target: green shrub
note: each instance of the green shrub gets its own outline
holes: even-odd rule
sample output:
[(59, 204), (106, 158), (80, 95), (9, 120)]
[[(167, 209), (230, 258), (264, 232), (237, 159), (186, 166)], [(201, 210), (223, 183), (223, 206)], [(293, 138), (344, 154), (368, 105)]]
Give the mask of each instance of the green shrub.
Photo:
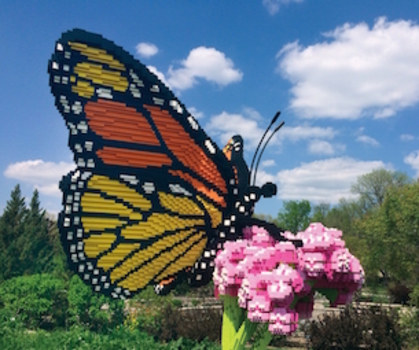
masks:
[(410, 345), (410, 348), (417, 349), (419, 348), (419, 309), (411, 307), (403, 310), (400, 314), (400, 323), (402, 332), (405, 339), (406, 344)]
[(410, 298), (409, 294), (413, 291), (412, 290), (404, 284), (396, 282), (390, 282), (388, 286), (388, 290), (390, 297), (390, 301), (393, 303), (397, 303), (405, 305), (409, 302)]
[(309, 345), (313, 350), (364, 349), (391, 350), (397, 350), (402, 349), (402, 344), (403, 336), (398, 321), (399, 321), (398, 312), (395, 310), (388, 311), (380, 306), (375, 306), (368, 308), (355, 308), (348, 306), (336, 315), (325, 315), (322, 319), (311, 321), (304, 330), (306, 337), (309, 341)]
[(189, 284), (188, 284), (186, 280), (183, 280), (182, 282), (176, 285), (173, 291), (173, 294), (176, 296), (184, 296), (190, 293), (191, 288)]
[(167, 344), (167, 350), (219, 350), (221, 349), (219, 345), (212, 342), (207, 339), (202, 340), (204, 341), (198, 342), (190, 339), (184, 338), (179, 338), (178, 340), (174, 341), (171, 342)]
[(177, 308), (181, 308), (183, 306), (183, 302), (181, 300), (177, 299), (173, 299), (172, 302), (173, 307)]
[(172, 326), (170, 325), (171, 319), (167, 314), (166, 310), (176, 310), (179, 308), (174, 305), (179, 305), (178, 301), (175, 302), (170, 295), (168, 296), (150, 296), (150, 299), (143, 299), (135, 304), (134, 304), (136, 311), (130, 316), (130, 321), (133, 326), (141, 331), (145, 332), (154, 337), (156, 340), (161, 339), (167, 340), (172, 339), (177, 339), (177, 335), (169, 338), (162, 336), (163, 333), (172, 332)]
[(15, 313), (14, 313), (9, 309), (4, 308), (0, 308), (0, 339), (5, 339), (3, 338), (14, 336), (17, 334), (21, 334), (26, 329), (25, 326), (20, 319), (15, 317)]
[(109, 330), (106, 334), (89, 331), (81, 327), (76, 326), (67, 331), (58, 330), (51, 332), (47, 332), (40, 330), (33, 333), (22, 332), (20, 333), (14, 332), (3, 337), (0, 337), (0, 349), (5, 350), (27, 349), (38, 350), (44, 350), (48, 349), (61, 350), (75, 349), (86, 350), (130, 350), (134, 349), (155, 350), (184, 350), (195, 349), (193, 350), (218, 349), (208, 342), (202, 344), (204, 347), (194, 341), (182, 340), (175, 341), (165, 344), (155, 342), (151, 336), (137, 330), (132, 331), (125, 327), (120, 327)]
[(419, 308), (419, 284), (414, 287), (412, 292), (409, 295), (412, 306), (413, 305)]
[(36, 275), (16, 277), (6, 281), (0, 285), (0, 306), (3, 310), (3, 315), (7, 314), (8, 318), (13, 319), (17, 322), (21, 322), (29, 329), (43, 328), (48, 329), (59, 326), (64, 326), (65, 322), (67, 306), (67, 298), (64, 282), (48, 274), (36, 274)]
[(171, 295), (157, 298), (153, 295), (142, 292), (142, 299), (137, 299), (131, 304), (135, 310), (130, 315), (125, 324), (132, 329), (138, 329), (151, 335), (156, 340), (167, 342), (171, 340), (177, 340), (181, 338), (202, 342), (206, 338), (212, 341), (219, 341), (221, 334), (221, 327), (222, 319), (221, 310), (217, 309), (195, 309), (183, 310), (180, 308), (181, 304), (178, 300), (172, 298)]
[(207, 339), (213, 342), (220, 342), (221, 338), (222, 318), (221, 310), (213, 308), (195, 308), (184, 310), (176, 309), (171, 305), (167, 305), (161, 312), (162, 317), (161, 332), (158, 339), (162, 341), (167, 341), (171, 339), (185, 338), (200, 342), (201, 342)]
[(125, 318), (124, 303), (122, 300), (112, 300), (103, 295), (92, 292), (91, 288), (84, 284), (80, 278), (75, 274), (70, 280), (68, 294), (68, 326), (80, 325), (94, 331), (104, 331), (109, 328), (115, 327), (123, 323)]

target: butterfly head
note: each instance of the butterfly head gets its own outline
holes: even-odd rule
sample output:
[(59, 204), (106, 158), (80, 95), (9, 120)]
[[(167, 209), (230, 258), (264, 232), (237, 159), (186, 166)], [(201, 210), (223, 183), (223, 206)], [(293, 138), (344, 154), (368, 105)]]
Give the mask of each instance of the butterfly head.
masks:
[(243, 138), (239, 135), (234, 135), (227, 143), (223, 149), (224, 154), (226, 155), (227, 159), (234, 162), (234, 159), (241, 158), (243, 157)]

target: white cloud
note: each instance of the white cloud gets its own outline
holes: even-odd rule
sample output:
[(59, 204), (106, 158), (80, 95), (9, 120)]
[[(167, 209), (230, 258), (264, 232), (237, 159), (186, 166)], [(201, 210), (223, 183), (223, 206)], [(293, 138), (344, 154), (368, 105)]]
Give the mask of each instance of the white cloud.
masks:
[(356, 140), (359, 142), (360, 142), (371, 145), (375, 147), (378, 147), (380, 145), (378, 141), (371, 137), (366, 135), (359, 135)]
[(279, 132), (282, 138), (287, 139), (294, 142), (299, 140), (317, 138), (333, 139), (338, 132), (330, 127), (323, 128), (321, 127), (315, 127), (307, 125), (299, 125), (301, 126), (291, 127), (284, 126), (280, 132)]
[[(267, 183), (268, 182), (275, 183), (276, 181), (275, 175), (273, 175), (267, 172), (262, 169), (258, 169), (256, 180), (256, 185), (260, 187)], [(252, 177), (251, 181), (253, 182), (253, 176), (254, 174), (252, 172)]]
[(401, 136), (400, 134), (400, 139), (403, 141), (410, 141), (414, 140), (414, 136), (409, 134), (402, 134)]
[(58, 186), (59, 182), (63, 176), (75, 168), (75, 163), (58, 162), (60, 163), (47, 162), (39, 159), (37, 160), (31, 160), (10, 164), (4, 172), (5, 177), (16, 179), (34, 186), (41, 193), (50, 196), (61, 196)]
[(184, 90), (192, 87), (197, 84), (200, 78), (217, 84), (221, 86), (227, 85), (231, 83), (240, 81), (244, 74), (239, 70), (234, 68), (234, 64), (232, 60), (226, 57), (225, 54), (213, 48), (209, 48), (201, 46), (191, 50), (187, 58), (181, 62), (181, 68), (177, 68), (169, 67), (167, 80), (170, 86), (179, 90)]
[[(224, 111), (220, 114), (213, 116), (204, 129), (214, 137), (218, 137), (224, 145), (234, 134), (240, 134), (245, 141), (245, 148), (257, 146), (265, 130), (258, 126), (258, 122), (263, 120), (258, 112), (252, 109), (245, 108), (242, 114), (231, 114)], [(288, 141), (295, 142), (303, 140), (310, 140), (314, 138), (319, 139), (333, 139), (338, 132), (330, 127), (323, 128), (306, 125), (293, 127), (283, 126), (280, 130), (271, 140), (271, 145), (278, 145), (283, 141)]]
[(261, 166), (262, 167), (264, 168), (269, 167), (276, 165), (276, 164), (275, 160), (271, 159), (267, 159), (267, 160), (262, 161)]
[(138, 44), (137, 43), (136, 50), (137, 54), (138, 54), (143, 57), (148, 58), (153, 56), (157, 54), (158, 52), (159, 51), (157, 46), (151, 43), (142, 42)]
[(223, 145), (226, 144), (231, 137), (236, 134), (240, 134), (243, 138), (245, 143), (245, 150), (249, 146), (256, 147), (265, 130), (259, 128), (257, 121), (249, 118), (247, 118), (240, 114), (231, 114), (223, 111), (222, 113), (214, 116), (210, 119), (209, 123), (205, 126), (205, 130), (212, 135), (218, 137), (221, 141)]
[(370, 114), (377, 118), (385, 118), (394, 115), (397, 111), (416, 104), (419, 100), (419, 26), (410, 21), (401, 20), (389, 22), (384, 18), (379, 18), (371, 29), (365, 23), (353, 24), (345, 24), (331, 32), (325, 33), (326, 41), (304, 47), (296, 42), (285, 45), (278, 54), (278, 71), (293, 84), (291, 106), (298, 115), (307, 118), (317, 118), (356, 119)]
[(354, 196), (350, 191), (351, 185), (355, 183), (358, 176), (368, 173), (377, 168), (384, 168), (391, 169), (391, 166), (386, 165), (381, 161), (361, 161), (350, 158), (342, 157), (344, 158), (334, 158), (306, 163), (294, 169), (280, 171), (276, 176), (278, 187), (278, 196), (284, 200), (299, 200), (306, 199), (313, 202), (326, 202), (334, 204), (338, 202), (341, 197), (354, 198)]
[(244, 107), (243, 110), (243, 114), (248, 117), (255, 120), (263, 120), (263, 119), (259, 112), (254, 109), (250, 107)]
[(308, 147), (308, 152), (312, 154), (323, 155), (333, 155), (339, 152), (342, 152), (346, 149), (345, 145), (339, 144), (333, 144), (329, 142), (323, 140), (319, 140), (315, 139), (315, 140), (310, 141)]
[(404, 158), (404, 162), (409, 165), (415, 170), (416, 170), (416, 176), (419, 177), (419, 150), (416, 150)]
[(194, 118), (199, 119), (203, 117), (204, 117), (204, 113), (200, 111), (199, 111), (194, 107), (188, 107), (188, 110), (189, 112)]
[(164, 74), (165, 73), (160, 72), (155, 66), (148, 65), (150, 66), (147, 66), (148, 69), (159, 78), (159, 80), (165, 84), (166, 86), (170, 87), (169, 83), (168, 83)]
[(276, 14), (279, 10), (281, 6), (292, 2), (299, 3), (303, 1), (304, 0), (263, 0), (262, 3), (267, 9), (270, 15), (272, 15)]

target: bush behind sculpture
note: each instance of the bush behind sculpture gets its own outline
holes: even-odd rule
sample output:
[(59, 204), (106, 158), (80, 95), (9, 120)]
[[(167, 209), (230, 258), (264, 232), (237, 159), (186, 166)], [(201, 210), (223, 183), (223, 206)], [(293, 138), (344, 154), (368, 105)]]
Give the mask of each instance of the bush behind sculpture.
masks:
[(397, 310), (389, 310), (385, 309), (381, 306), (374, 306), (366, 308), (347, 306), (337, 314), (327, 315), (318, 320), (314, 320), (307, 324), (304, 330), (306, 337), (309, 341), (310, 349), (317, 350), (356, 349), (398, 350), (402, 349), (403, 337), (399, 323), (399, 318)]
[(67, 294), (64, 281), (47, 274), (36, 274), (38, 275), (24, 276), (13, 278), (4, 282), (0, 286), (0, 307), (3, 317), (8, 317), (18, 322), (22, 322), (25, 327), (31, 329), (41, 328), (48, 329), (56, 327), (61, 327), (65, 325), (67, 305)]
[(103, 331), (109, 328), (115, 327), (124, 321), (124, 302), (111, 300), (101, 295), (93, 293), (90, 288), (83, 283), (78, 276), (73, 276), (69, 282), (55, 277), (49, 274), (35, 274), (35, 275), (16, 277), (3, 282), (0, 286), (0, 317), (19, 323), (29, 329), (49, 329), (79, 325), (94, 331)]

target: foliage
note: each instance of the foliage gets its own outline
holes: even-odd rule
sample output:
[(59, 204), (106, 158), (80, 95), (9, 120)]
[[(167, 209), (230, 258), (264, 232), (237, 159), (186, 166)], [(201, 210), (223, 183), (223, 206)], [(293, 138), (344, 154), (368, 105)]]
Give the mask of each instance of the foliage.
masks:
[(210, 309), (194, 308), (187, 310), (180, 310), (181, 303), (170, 295), (166, 296), (156, 296), (150, 286), (135, 298), (131, 305), (133, 309), (125, 324), (132, 329), (138, 329), (151, 335), (157, 340), (166, 341), (173, 339), (185, 338), (195, 340), (200, 342), (207, 338), (212, 341), (220, 340), (221, 322), (221, 313), (219, 309)]
[(54, 273), (58, 276), (64, 277), (69, 275), (65, 260), (65, 255), (61, 246), (58, 230), (55, 222), (48, 219), (45, 210), (42, 209), (39, 200), (39, 194), (37, 190), (34, 191), (29, 207), (30, 208), (26, 208), (24, 199), (21, 195), (19, 184), (17, 185), (12, 192), (6, 208), (0, 220), (0, 264), (2, 268), (0, 272), (0, 281), (18, 276), (39, 273)]
[(6, 208), (0, 220), (0, 261), (2, 268), (0, 271), (0, 280), (5, 280), (22, 274), (22, 267), (20, 257), (21, 248), (20, 246), (21, 240), (24, 234), (25, 219), (27, 212), (24, 199), (21, 194), (19, 185), (16, 185), (11, 194), (11, 197), (7, 204)]
[(253, 214), (252, 218), (253, 217), (257, 219), (271, 223), (275, 223), (275, 218), (268, 214)]
[(360, 203), (362, 208), (365, 213), (377, 206), (381, 206), (389, 189), (400, 188), (409, 183), (410, 181), (409, 177), (405, 174), (397, 171), (391, 171), (384, 169), (377, 169), (369, 173), (358, 177), (357, 182), (351, 188), (351, 192), (360, 196)]
[(409, 348), (415, 349), (419, 349), (419, 310), (416, 308), (408, 308), (400, 312), (400, 324), (405, 342), (405, 343), (409, 345)]
[(419, 308), (419, 284), (417, 284), (413, 289), (413, 291), (409, 294), (411, 304)]
[[(155, 295), (151, 287), (143, 294), (147, 299), (136, 305), (137, 309), (126, 319), (124, 302), (111, 300), (102, 295), (94, 293), (75, 274), (69, 282), (47, 274), (16, 277), (6, 281), (0, 285), (0, 349), (5, 345), (13, 344), (18, 348), (33, 348), (37, 349), (52, 348), (101, 348), (109, 340), (109, 348), (132, 348), (131, 339), (140, 339), (136, 336), (144, 331), (159, 341), (171, 342), (161, 349), (211, 349), (215, 348), (211, 340), (220, 340), (221, 318), (220, 310), (210, 309), (197, 309), (180, 311), (181, 303), (170, 296), (162, 297)], [(150, 343), (150, 348), (159, 348), (158, 344), (147, 338)], [(69, 336), (65, 335), (56, 329), (65, 328), (69, 331)], [(56, 330), (51, 333), (44, 333), (41, 329)], [(121, 327), (126, 331), (116, 332)], [(30, 336), (26, 333), (30, 329)], [(21, 342), (16, 338), (23, 338)]]
[(52, 273), (55, 277), (61, 278), (67, 281), (70, 279), (73, 274), (68, 268), (67, 263), (67, 258), (60, 240), (60, 235), (56, 221), (47, 217), (46, 219), (47, 223), (49, 242), (49, 246), (52, 254), (52, 258), (49, 262), (49, 264), (46, 268), (47, 271)]
[(123, 323), (125, 317), (124, 312), (124, 302), (121, 300), (116, 301), (108, 298), (101, 294), (93, 293), (90, 287), (84, 284), (78, 276), (74, 275), (70, 280), (68, 294), (68, 325), (81, 325), (89, 329), (96, 331), (104, 331)]
[(409, 296), (412, 291), (412, 290), (405, 285), (394, 281), (391, 281), (388, 285), (388, 291), (390, 298), (390, 302), (394, 303), (403, 304), (403, 305), (407, 304), (410, 300), (410, 296)]
[[(21, 330), (12, 330), (0, 337), (0, 348), (3, 350), (28, 349), (39, 350), (52, 349), (103, 350), (101, 349), (118, 350), (144, 349), (163, 350), (220, 350), (219, 346), (206, 340), (200, 343), (192, 340), (181, 338), (175, 341), (171, 341), (165, 344), (155, 342), (151, 336), (137, 330), (131, 330), (126, 327), (120, 327), (112, 329), (107, 334), (93, 332), (81, 327), (74, 327), (66, 331), (56, 331), (52, 332), (38, 331), (34, 333), (28, 333)], [(2, 325), (0, 322), (0, 330)]]
[(219, 342), (221, 338), (221, 334), (222, 318), (220, 309), (202, 308), (197, 308), (186, 310), (177, 310), (170, 306), (165, 309), (163, 313), (163, 332), (162, 337), (167, 338), (164, 340), (177, 339), (171, 335), (201, 342), (207, 339), (213, 342)]
[(43, 274), (21, 277), (17, 277), (6, 281), (0, 285), (0, 302), (3, 313), (16, 320), (23, 323), (28, 329), (45, 328), (50, 328), (60, 326), (64, 326), (67, 306), (66, 294), (64, 282), (49, 275)]
[(330, 210), (330, 204), (328, 203), (323, 202), (318, 204), (313, 207), (313, 213), (310, 221), (313, 222), (325, 223), (326, 218), (327, 214)]
[(290, 231), (294, 234), (298, 232), (306, 229), (310, 223), (310, 217), (311, 207), (310, 202), (306, 200), (300, 201), (284, 201), (283, 206), (283, 210), (278, 213), (277, 218), (277, 225), (284, 230)]
[(45, 219), (45, 211), (40, 208), (39, 195), (38, 191), (35, 189), (24, 222), (24, 235), (22, 235), (19, 243), (20, 249), (20, 264), (24, 274), (30, 274), (46, 272), (49, 270), (49, 266), (52, 259), (52, 250), (50, 249), (48, 233), (48, 225)]
[(322, 319), (311, 321), (305, 329), (305, 335), (309, 342), (310, 348), (314, 350), (357, 349), (397, 350), (402, 349), (403, 343), (403, 335), (399, 323), (399, 317), (396, 310), (387, 310), (381, 307), (359, 308), (355, 308), (348, 306), (337, 315), (330, 315), (326, 314)]
[(390, 279), (411, 289), (419, 283), (419, 262), (418, 258), (419, 248), (419, 182), (417, 182), (398, 188), (392, 188), (388, 190), (386, 196), (382, 205), (371, 212), (356, 224), (362, 232), (367, 241), (368, 251), (367, 260), (364, 265), (371, 276), (375, 271), (380, 271), (386, 280)]

